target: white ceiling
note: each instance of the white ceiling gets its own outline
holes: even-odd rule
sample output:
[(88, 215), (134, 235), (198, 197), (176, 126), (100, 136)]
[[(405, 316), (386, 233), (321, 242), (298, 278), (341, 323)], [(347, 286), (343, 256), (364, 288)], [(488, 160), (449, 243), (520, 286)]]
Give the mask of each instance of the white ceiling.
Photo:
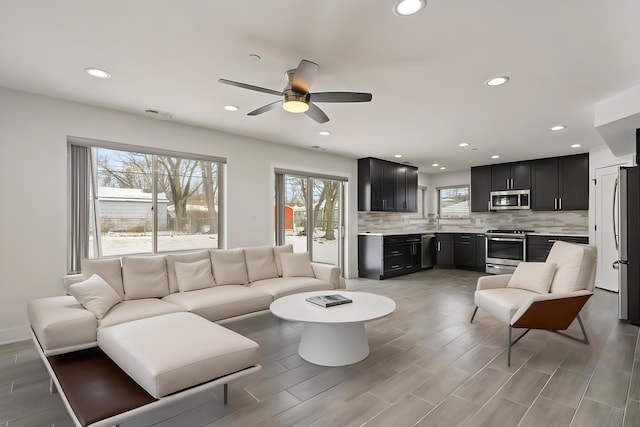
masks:
[[(372, 156), (389, 159), (399, 153), (426, 173), (438, 170), (430, 165), (435, 162), (445, 165), (448, 171), (465, 169), (469, 166), (581, 152), (605, 143), (594, 128), (594, 104), (640, 84), (640, 0), (428, 0), (427, 8), (413, 17), (398, 17), (392, 13), (393, 0), (57, 0), (4, 0), (0, 2), (0, 86), (116, 109), (138, 114), (149, 108), (169, 112), (175, 121), (302, 147), (320, 146), (332, 153), (354, 157)], [(274, 96), (221, 84), (216, 80), (224, 78), (282, 91), (285, 85), (284, 71), (296, 67), (301, 59), (313, 60), (321, 66), (311, 91), (352, 91), (373, 93), (372, 103), (344, 104), (318, 104), (332, 120), (322, 126), (307, 117), (276, 110), (251, 118), (245, 113), (278, 99)], [(100, 67), (112, 73), (112, 79), (100, 80), (85, 75), (84, 67)], [(486, 79), (505, 74), (512, 79), (507, 85), (491, 88), (482, 84)], [(568, 125), (565, 131), (552, 132), (548, 129), (555, 124)], [(222, 108), (232, 103), (241, 109), (233, 114)], [(261, 55), (261, 61), (251, 61), (249, 54)], [(332, 132), (330, 136), (317, 135), (322, 129)], [(472, 144), (466, 148), (456, 146), (463, 141)], [(575, 143), (583, 144), (579, 149), (568, 148)], [(494, 154), (502, 155), (498, 161), (489, 158)]]

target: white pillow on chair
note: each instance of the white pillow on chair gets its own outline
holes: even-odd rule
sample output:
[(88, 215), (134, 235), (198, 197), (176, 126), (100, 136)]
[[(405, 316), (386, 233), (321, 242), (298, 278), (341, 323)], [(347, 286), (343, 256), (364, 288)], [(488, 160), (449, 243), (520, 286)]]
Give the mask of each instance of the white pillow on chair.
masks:
[(507, 285), (507, 288), (517, 288), (543, 294), (548, 293), (556, 270), (556, 264), (548, 262), (521, 262), (517, 267)]

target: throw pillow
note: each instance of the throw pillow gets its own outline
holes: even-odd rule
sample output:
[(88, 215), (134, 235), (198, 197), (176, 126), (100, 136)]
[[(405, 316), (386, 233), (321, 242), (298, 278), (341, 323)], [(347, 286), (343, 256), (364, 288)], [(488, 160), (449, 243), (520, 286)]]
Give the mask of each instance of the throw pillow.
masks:
[(249, 282), (254, 282), (260, 280), (279, 277), (272, 247), (249, 247), (244, 249), (245, 259)]
[(127, 256), (122, 258), (122, 272), (125, 295), (124, 299), (129, 300), (149, 298), (161, 298), (169, 294), (169, 289), (166, 262), (166, 256)]
[(175, 262), (174, 266), (177, 279), (177, 284), (180, 292), (184, 292), (207, 288), (215, 286), (215, 284), (211, 269), (211, 263), (209, 258), (206, 259), (189, 263)]
[(75, 297), (82, 306), (94, 314), (97, 319), (102, 319), (109, 310), (115, 305), (121, 302), (122, 300), (115, 290), (103, 279), (98, 274), (93, 274), (91, 277), (81, 282), (74, 284), (69, 287), (70, 294)]
[(213, 269), (215, 281), (218, 285), (244, 285), (248, 283), (248, 276), (244, 253), (243, 249), (238, 249), (222, 250), (218, 249), (216, 250), (211, 250), (210, 253)]
[(538, 293), (548, 293), (555, 273), (556, 267), (555, 263), (545, 262), (521, 262), (517, 267), (507, 285), (508, 288), (515, 288), (527, 290)]
[(306, 251), (301, 253), (281, 253), (280, 257), (282, 265), (283, 277), (315, 277), (310, 261), (309, 255)]
[(169, 293), (174, 293), (179, 292), (175, 268), (175, 262), (190, 263), (206, 259), (210, 261), (209, 250), (202, 250), (200, 251), (175, 254), (169, 254), (166, 256), (167, 266), (167, 272), (169, 288)]
[(109, 284), (118, 294), (122, 298), (124, 298), (124, 290), (122, 277), (121, 260), (118, 258), (109, 258), (101, 259), (83, 259), (81, 263), (82, 277), (83, 281), (89, 278), (94, 274), (97, 274)]
[(286, 244), (288, 245), (280, 246), (275, 246), (273, 249), (278, 274), (281, 278), (283, 274), (281, 261), (280, 256), (283, 253), (293, 253), (293, 244)]

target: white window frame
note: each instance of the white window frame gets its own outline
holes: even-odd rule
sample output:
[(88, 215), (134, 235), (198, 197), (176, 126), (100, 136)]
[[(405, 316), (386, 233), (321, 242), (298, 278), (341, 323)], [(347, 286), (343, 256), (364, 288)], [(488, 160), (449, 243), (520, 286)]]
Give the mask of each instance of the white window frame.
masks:
[[(81, 259), (89, 257), (89, 223), (94, 223), (94, 258), (102, 258), (100, 244), (100, 225), (97, 198), (97, 171), (95, 153), (97, 148), (144, 154), (153, 156), (153, 227), (151, 252), (144, 252), (154, 254), (159, 253), (157, 241), (158, 236), (157, 223), (157, 156), (163, 156), (218, 163), (218, 247), (225, 247), (224, 225), (225, 221), (225, 208), (224, 181), (226, 174), (226, 158), (166, 150), (77, 137), (68, 137), (68, 225), (69, 229), (68, 248), (68, 273), (76, 273), (80, 271)], [(94, 221), (89, 220), (90, 214), (94, 215)], [(94, 195), (94, 200), (90, 200), (89, 194)], [(89, 189), (93, 185), (93, 192)]]
[[(457, 185), (442, 187), (437, 187), (438, 218), (449, 219), (470, 219), (470, 185), (464, 184), (466, 185)], [(467, 210), (466, 214), (454, 216), (455, 215), (442, 215), (442, 190), (450, 190), (453, 189), (467, 189)]]

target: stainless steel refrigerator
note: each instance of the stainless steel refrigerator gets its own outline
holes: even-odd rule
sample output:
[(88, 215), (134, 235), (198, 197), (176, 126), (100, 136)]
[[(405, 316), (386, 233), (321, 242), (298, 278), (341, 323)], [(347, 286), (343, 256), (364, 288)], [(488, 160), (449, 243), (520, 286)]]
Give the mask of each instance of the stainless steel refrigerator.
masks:
[(619, 229), (615, 231), (618, 236), (618, 248), (619, 254), (618, 258), (613, 267), (618, 269), (619, 279), (619, 319), (628, 319), (633, 325), (640, 325), (640, 168), (636, 167), (620, 167), (618, 188), (619, 204)]

